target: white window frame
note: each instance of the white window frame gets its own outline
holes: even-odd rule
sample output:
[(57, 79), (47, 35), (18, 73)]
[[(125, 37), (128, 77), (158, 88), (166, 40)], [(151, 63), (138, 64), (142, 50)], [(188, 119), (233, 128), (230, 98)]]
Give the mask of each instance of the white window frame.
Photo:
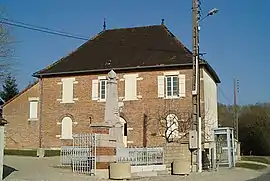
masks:
[[(99, 93), (98, 98), (99, 96), (99, 101), (106, 101), (107, 93), (107, 79), (99, 79)], [(104, 92), (105, 92), (104, 98), (100, 96), (102, 96), (102, 82), (105, 82), (105, 87), (104, 90), (105, 88)]]
[[(73, 133), (72, 134), (73, 130), (73, 120), (69, 117), (68, 116), (64, 117), (61, 121), (61, 134), (60, 139), (73, 139), (73, 135), (72, 137)], [(64, 129), (66, 125), (71, 127), (68, 127), (68, 130), (64, 130)], [(67, 134), (68, 131), (71, 134)], [(70, 122), (67, 122), (68, 121)]]
[[(37, 121), (38, 120), (39, 112), (38, 114), (39, 108), (39, 98), (37, 97), (31, 97), (28, 99), (29, 103), (29, 119), (27, 120), (32, 121)], [(36, 103), (37, 104), (36, 107), (36, 112), (35, 117), (31, 117), (32, 113), (31, 115), (32, 110), (31, 112), (32, 106), (31, 108), (31, 103)]]
[[(179, 76), (177, 75), (166, 75), (165, 78), (165, 83), (166, 89), (165, 87), (166, 93), (165, 91), (166, 98), (179, 98)], [(177, 87), (176, 85), (177, 89), (177, 95), (173, 95), (174, 91), (174, 85), (173, 78), (176, 77), (177, 79)], [(172, 90), (168, 90), (168, 78), (172, 79), (171, 80), (170, 85), (171, 83), (170, 88)], [(169, 92), (171, 92), (171, 95), (168, 95)]]

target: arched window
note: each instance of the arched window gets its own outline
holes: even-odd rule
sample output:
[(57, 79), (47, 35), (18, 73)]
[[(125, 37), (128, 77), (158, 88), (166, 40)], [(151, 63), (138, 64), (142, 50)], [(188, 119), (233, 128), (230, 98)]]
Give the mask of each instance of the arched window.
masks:
[(124, 118), (120, 117), (120, 122), (122, 123), (122, 127), (123, 141), (126, 148), (127, 146), (127, 124)]
[(65, 117), (62, 119), (61, 130), (61, 139), (72, 139), (72, 119), (69, 117)]
[(178, 117), (174, 114), (169, 114), (168, 116), (167, 114), (166, 121), (166, 138), (171, 141), (179, 137), (179, 130)]

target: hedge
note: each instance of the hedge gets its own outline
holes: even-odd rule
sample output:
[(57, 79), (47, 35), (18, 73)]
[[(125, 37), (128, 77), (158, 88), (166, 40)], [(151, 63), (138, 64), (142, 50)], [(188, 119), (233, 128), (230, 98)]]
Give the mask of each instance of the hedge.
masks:
[[(21, 150), (9, 149), (5, 149), (4, 152), (5, 155), (9, 155), (24, 156), (37, 157), (37, 151), (36, 149), (26, 150)], [(60, 156), (60, 150), (45, 150), (45, 157)]]

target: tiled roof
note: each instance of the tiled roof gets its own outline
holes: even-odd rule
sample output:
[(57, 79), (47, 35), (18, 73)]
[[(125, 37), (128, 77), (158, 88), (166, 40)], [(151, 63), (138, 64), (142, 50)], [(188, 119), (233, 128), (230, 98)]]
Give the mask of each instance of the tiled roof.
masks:
[[(177, 65), (186, 65), (192, 63), (192, 53), (163, 25), (155, 25), (151, 26), (137, 27), (106, 30), (101, 32), (93, 38), (85, 43), (72, 53), (40, 71), (33, 74), (37, 77), (44, 76), (59, 75), (73, 73), (82, 73), (112, 69), (118, 70), (125, 69), (134, 69), (152, 67), (158, 66), (161, 67)], [(217, 82), (220, 81), (216, 75)]]

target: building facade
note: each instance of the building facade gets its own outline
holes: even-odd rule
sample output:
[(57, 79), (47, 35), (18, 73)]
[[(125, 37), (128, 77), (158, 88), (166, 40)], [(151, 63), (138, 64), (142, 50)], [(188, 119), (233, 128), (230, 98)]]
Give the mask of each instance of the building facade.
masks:
[[(76, 50), (64, 58), (34, 74), (39, 80), (24, 90), (17, 96), (3, 105), (4, 118), (10, 121), (6, 129), (6, 147), (19, 149), (30, 148), (60, 148), (62, 140), (71, 140), (74, 133), (92, 133), (91, 124), (103, 122), (105, 109), (107, 73), (112, 69), (117, 73), (120, 115), (123, 126), (124, 145), (129, 146), (160, 146), (166, 141), (186, 141), (191, 122), (191, 116), (192, 98), (191, 94), (192, 80), (192, 53), (179, 41), (173, 35), (164, 25), (105, 30), (81, 46)], [(211, 140), (211, 129), (217, 126), (217, 85), (220, 81), (213, 69), (206, 61), (201, 61), (201, 102), (204, 124), (204, 135), (206, 142)]]

